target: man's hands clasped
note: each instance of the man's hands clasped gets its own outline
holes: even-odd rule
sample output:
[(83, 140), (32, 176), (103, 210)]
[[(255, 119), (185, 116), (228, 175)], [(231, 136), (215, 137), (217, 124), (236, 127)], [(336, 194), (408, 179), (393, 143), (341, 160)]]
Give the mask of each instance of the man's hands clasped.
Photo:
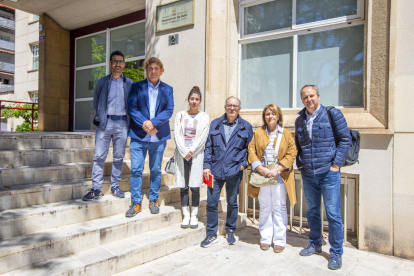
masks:
[(152, 122), (149, 120), (148, 120), (144, 122), (142, 127), (144, 131), (151, 135), (153, 135), (157, 133), (158, 131), (154, 126)]

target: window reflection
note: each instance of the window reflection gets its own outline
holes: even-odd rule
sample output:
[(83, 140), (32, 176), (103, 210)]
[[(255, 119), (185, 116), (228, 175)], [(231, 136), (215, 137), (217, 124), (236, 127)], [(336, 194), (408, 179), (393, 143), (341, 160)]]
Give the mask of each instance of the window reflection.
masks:
[(279, 0), (277, 1), (273, 1), (245, 8), (245, 19), (244, 17), (245, 26), (244, 33), (245, 35), (290, 27), (292, 26), (292, 0)]
[(76, 98), (82, 98), (93, 97), (95, 87), (99, 79), (105, 76), (106, 72), (106, 67), (104, 66), (100, 66), (102, 67), (97, 67), (89, 69), (81, 70), (76, 71)]
[(298, 108), (301, 104), (299, 91), (302, 86), (306, 84), (317, 84), (320, 90), (321, 100), (324, 105), (345, 106), (363, 106), (363, 64), (364, 26), (361, 25), (352, 27), (337, 29), (298, 36)]
[(97, 128), (96, 127), (93, 123), (93, 119), (95, 114), (95, 110), (93, 106), (93, 101), (81, 101), (79, 102), (75, 102), (75, 122), (76, 130), (94, 130)]
[(145, 55), (145, 23), (136, 24), (111, 31), (111, 52), (118, 50), (124, 53), (125, 56), (135, 57)]
[(242, 45), (242, 60), (241, 83), (241, 96), (242, 108), (253, 109), (261, 109), (269, 103), (274, 103), (278, 105), (282, 108), (287, 108), (291, 107), (292, 91), (292, 66), (293, 44), (293, 37), (279, 39), (266, 41)]
[(86, 66), (96, 64), (102, 63), (106, 62), (106, 33), (99, 34), (77, 40), (76, 51), (76, 67)]
[(311, 0), (297, 0), (296, 13), (296, 24), (300, 24), (319, 21), (344, 16), (357, 14), (357, 0), (317, 0), (319, 1)]

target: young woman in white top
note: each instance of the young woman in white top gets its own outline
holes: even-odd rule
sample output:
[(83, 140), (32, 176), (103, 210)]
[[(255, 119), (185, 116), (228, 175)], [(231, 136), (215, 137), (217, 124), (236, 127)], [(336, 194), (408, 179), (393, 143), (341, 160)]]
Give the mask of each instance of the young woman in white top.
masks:
[[(175, 118), (174, 136), (177, 147), (175, 153), (175, 175), (176, 185), (181, 188), (181, 201), (183, 216), (182, 228), (198, 228), (198, 223), (197, 217), (200, 198), (200, 188), (203, 182), (203, 171), (204, 149), (206, 141), (208, 136), (210, 121), (208, 114), (199, 110), (199, 106), (202, 100), (202, 95), (198, 86), (194, 86), (188, 96), (188, 102), (190, 106), (189, 110), (178, 112)], [(191, 189), (191, 214), (190, 211), (190, 206), (189, 189)]]

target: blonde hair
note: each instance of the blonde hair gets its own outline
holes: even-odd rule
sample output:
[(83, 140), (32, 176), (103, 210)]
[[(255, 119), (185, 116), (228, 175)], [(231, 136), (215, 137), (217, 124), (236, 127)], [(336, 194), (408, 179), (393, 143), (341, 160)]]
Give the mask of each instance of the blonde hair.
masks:
[(283, 127), (283, 117), (282, 112), (280, 108), (280, 107), (274, 104), (270, 104), (266, 106), (265, 106), (262, 113), (263, 127), (266, 128), (267, 124), (265, 118), (266, 110), (269, 109), (275, 113), (278, 117), (278, 121), (277, 124), (282, 127)]
[(146, 70), (151, 64), (156, 63), (160, 68), (161, 73), (165, 72), (164, 71), (164, 67), (162, 62), (156, 57), (151, 57), (147, 59), (144, 64), (144, 69)]

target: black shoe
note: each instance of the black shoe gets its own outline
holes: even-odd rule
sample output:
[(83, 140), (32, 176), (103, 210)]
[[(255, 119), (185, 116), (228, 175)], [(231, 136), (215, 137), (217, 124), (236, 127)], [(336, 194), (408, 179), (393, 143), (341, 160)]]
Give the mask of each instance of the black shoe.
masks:
[(101, 191), (97, 189), (93, 189), (93, 188), (89, 190), (87, 194), (83, 197), (83, 201), (91, 201), (95, 199), (97, 199), (101, 197), (102, 197)]
[(228, 229), (230, 230), (227, 230), (226, 238), (229, 245), (233, 245), (237, 242), (238, 238), (235, 236), (235, 232), (236, 231)]
[(341, 268), (342, 266), (342, 260), (341, 256), (336, 255), (335, 253), (331, 253), (331, 257), (328, 264), (328, 268), (332, 270), (336, 270)]
[(151, 214), (158, 214), (159, 212), (159, 208), (158, 201), (150, 201), (149, 206), (149, 207)]
[(133, 217), (140, 212), (141, 212), (141, 204), (135, 203), (133, 203), (130, 208), (126, 213), (125, 216), (128, 217)]
[(302, 256), (310, 256), (316, 253), (320, 253), (322, 252), (322, 248), (321, 247), (317, 247), (313, 244), (309, 244), (306, 248), (302, 249), (299, 254)]
[(201, 242), (200, 246), (206, 248), (212, 245), (213, 244), (218, 242), (217, 236), (208, 236)]

